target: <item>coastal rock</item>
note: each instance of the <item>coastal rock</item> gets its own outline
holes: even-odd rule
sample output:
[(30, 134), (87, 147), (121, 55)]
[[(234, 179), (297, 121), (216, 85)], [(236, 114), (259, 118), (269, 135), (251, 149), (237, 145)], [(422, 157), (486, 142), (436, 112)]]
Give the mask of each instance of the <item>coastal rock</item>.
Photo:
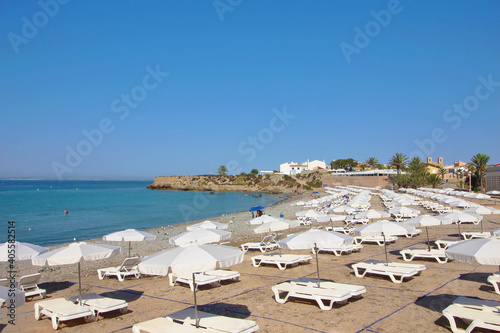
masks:
[(280, 174), (266, 175), (228, 175), (230, 176), (214, 175), (184, 176), (161, 176), (155, 177), (153, 184), (146, 186), (150, 189), (161, 190), (196, 191), (219, 192), (255, 192), (270, 193), (274, 194), (292, 192), (296, 190), (309, 190), (322, 187), (322, 183), (323, 173), (314, 172), (292, 176)]

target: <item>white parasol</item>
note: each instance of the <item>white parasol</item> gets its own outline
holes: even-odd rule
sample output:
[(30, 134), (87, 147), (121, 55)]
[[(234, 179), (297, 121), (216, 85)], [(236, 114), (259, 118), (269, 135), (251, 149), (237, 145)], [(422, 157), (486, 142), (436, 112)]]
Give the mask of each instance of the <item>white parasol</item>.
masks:
[(17, 241), (12, 243), (6, 242), (0, 245), (0, 262), (5, 262), (11, 259), (17, 261), (24, 260), (28, 260), (35, 256), (49, 251), (48, 248), (28, 243), (18, 242)]
[(120, 247), (101, 244), (88, 244), (84, 242), (80, 242), (76, 243), (72, 243), (67, 246), (41, 254), (32, 258), (32, 265), (43, 266), (47, 265), (52, 266), (60, 265), (78, 264), (78, 274), (80, 298), (80, 306), (81, 304), (81, 282), (80, 263), (83, 261), (92, 261), (109, 258), (112, 255), (120, 253)]
[(103, 240), (108, 241), (128, 241), (129, 243), (128, 255), (130, 258), (131, 242), (133, 241), (137, 242), (147, 240), (155, 240), (157, 236), (146, 232), (140, 231), (133, 229), (127, 229), (125, 230), (116, 232), (103, 236)]
[(190, 244), (197, 244), (199, 245), (217, 242), (231, 238), (231, 232), (215, 229), (196, 229), (196, 230), (184, 232), (174, 237), (170, 238), (169, 243), (178, 246), (186, 246)]
[(228, 229), (228, 225), (223, 223), (215, 222), (208, 220), (202, 222), (186, 227), (186, 230), (190, 231), (198, 229)]

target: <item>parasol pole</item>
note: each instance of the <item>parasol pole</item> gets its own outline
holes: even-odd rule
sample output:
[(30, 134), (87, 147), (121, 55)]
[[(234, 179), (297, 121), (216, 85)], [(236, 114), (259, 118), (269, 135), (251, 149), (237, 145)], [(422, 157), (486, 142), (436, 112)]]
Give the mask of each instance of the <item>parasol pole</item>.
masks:
[(79, 296), (80, 294), (79, 302), (80, 300), (79, 305), (82, 306), (82, 297), (81, 280), (81, 275), (80, 266), (80, 262), (78, 262), (78, 268), (79, 284)]
[(128, 253), (128, 257), (130, 258), (131, 248), (131, 241), (129, 241)]
[(197, 309), (196, 289), (195, 274), (195, 272), (192, 273), (193, 285), (194, 302), (195, 312), (195, 323), (197, 329), (199, 326), (199, 321)]
[(385, 233), (382, 233), (383, 237), (384, 245), (385, 252), (386, 266), (388, 266), (388, 262), (387, 249), (387, 245), (385, 235)]
[(320, 286), (320, 280), (319, 265), (318, 256), (319, 248), (318, 248), (316, 243), (314, 243), (314, 247), (316, 259), (317, 269), (317, 284), (319, 288)]
[(426, 228), (427, 242), (428, 248), (428, 252), (430, 252), (430, 243), (429, 239), (428, 226), (424, 227)]

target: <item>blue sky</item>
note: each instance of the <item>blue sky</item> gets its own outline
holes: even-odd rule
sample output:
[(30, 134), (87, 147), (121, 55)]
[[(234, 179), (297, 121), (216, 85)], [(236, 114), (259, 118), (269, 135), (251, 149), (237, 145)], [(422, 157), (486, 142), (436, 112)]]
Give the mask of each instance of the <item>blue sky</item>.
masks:
[(0, 178), (17, 177), (61, 179), (149, 179), (161, 175), (186, 175), (210, 173), (220, 165), (239, 165), (231, 171), (272, 170), (287, 161), (301, 162), (307, 159), (331, 160), (351, 157), (362, 162), (373, 156), (384, 164), (397, 152), (412, 156), (444, 157), (445, 165), (457, 160), (468, 161), (477, 153), (489, 154), (491, 163), (500, 163), (499, 133), (500, 111), (500, 1), (228, 1), (69, 1), (43, 0), (37, 1), (1, 1), (0, 6), (0, 136)]

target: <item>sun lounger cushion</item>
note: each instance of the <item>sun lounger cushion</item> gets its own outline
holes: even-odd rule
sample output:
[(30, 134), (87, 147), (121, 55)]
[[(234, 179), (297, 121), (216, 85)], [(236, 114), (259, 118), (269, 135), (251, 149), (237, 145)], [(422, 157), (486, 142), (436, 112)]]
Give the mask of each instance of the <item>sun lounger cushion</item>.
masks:
[[(342, 290), (321, 288), (317, 287), (299, 285), (288, 282), (284, 282), (272, 287), (273, 292), (275, 296), (275, 300), (279, 303), (285, 303), (290, 297), (313, 300), (317, 302), (318, 306), (323, 310), (331, 310), (334, 304), (334, 303), (345, 304), (347, 300), (351, 295), (348, 291)], [(284, 293), (283, 298), (280, 296)]]
[(277, 265), (280, 270), (285, 270), (289, 264), (289, 266), (295, 266), (301, 263), (307, 263), (313, 258), (309, 255), (301, 255), (281, 254), (283, 255), (275, 254), (268, 255), (263, 255), (255, 256), (251, 258), (253, 267), (258, 267), (262, 264), (268, 264)]
[[(197, 311), (200, 326), (219, 332), (232, 333), (249, 333), (254, 332), (260, 328), (255, 321), (230, 317), (210, 313), (202, 311)], [(195, 325), (196, 318), (194, 308), (189, 308), (169, 315), (166, 317), (176, 322), (184, 324), (188, 323), (192, 325)]]
[(213, 276), (218, 278), (220, 282), (221, 281), (235, 280), (236, 281), (240, 278), (240, 273), (235, 271), (218, 269), (213, 270), (204, 272), (205, 275)]
[(427, 249), (414, 248), (405, 249), (399, 252), (405, 261), (411, 261), (415, 258), (430, 258), (435, 260), (440, 263), (444, 263), (448, 262), (448, 258), (446, 257), (445, 250), (437, 249), (431, 249), (430, 251)]
[(373, 259), (370, 259), (363, 261), (364, 263), (377, 265), (381, 265), (393, 267), (397, 267), (414, 269), (418, 271), (419, 273), (427, 268), (425, 267), (427, 266), (420, 264), (413, 264), (398, 262), (387, 262)]
[(394, 283), (402, 283), (404, 278), (411, 277), (420, 273), (416, 269), (400, 267), (394, 267), (382, 265), (376, 265), (368, 263), (361, 262), (352, 265), (356, 276), (361, 278), (365, 276), (367, 273), (379, 275), (389, 276)]
[(34, 308), (35, 316), (36, 320), (40, 320), (42, 317), (44, 315), (51, 318), (52, 323), (52, 327), (57, 330), (60, 322), (80, 318), (85, 318), (87, 322), (95, 319), (93, 311), (89, 308), (84, 306), (80, 306), (73, 303), (63, 298), (57, 298), (49, 300), (43, 301), (35, 303)]
[[(99, 295), (95, 293), (90, 293), (82, 295), (82, 305), (90, 308), (95, 314), (97, 320), (100, 313), (104, 313), (117, 310), (120, 310), (121, 313), (126, 313), (128, 305), (128, 303), (124, 300), (106, 297)], [(69, 300), (78, 304), (80, 297), (78, 296), (72, 296)]]
[[(348, 284), (337, 283), (332, 281), (326, 280), (320, 280), (320, 288), (331, 289), (342, 290), (346, 291), (350, 293), (352, 297), (357, 297), (366, 292), (366, 288), (364, 286)], [(318, 283), (317, 279), (315, 279), (304, 277), (303, 277), (289, 281), (290, 283), (305, 286), (313, 287), (317, 287)]]

